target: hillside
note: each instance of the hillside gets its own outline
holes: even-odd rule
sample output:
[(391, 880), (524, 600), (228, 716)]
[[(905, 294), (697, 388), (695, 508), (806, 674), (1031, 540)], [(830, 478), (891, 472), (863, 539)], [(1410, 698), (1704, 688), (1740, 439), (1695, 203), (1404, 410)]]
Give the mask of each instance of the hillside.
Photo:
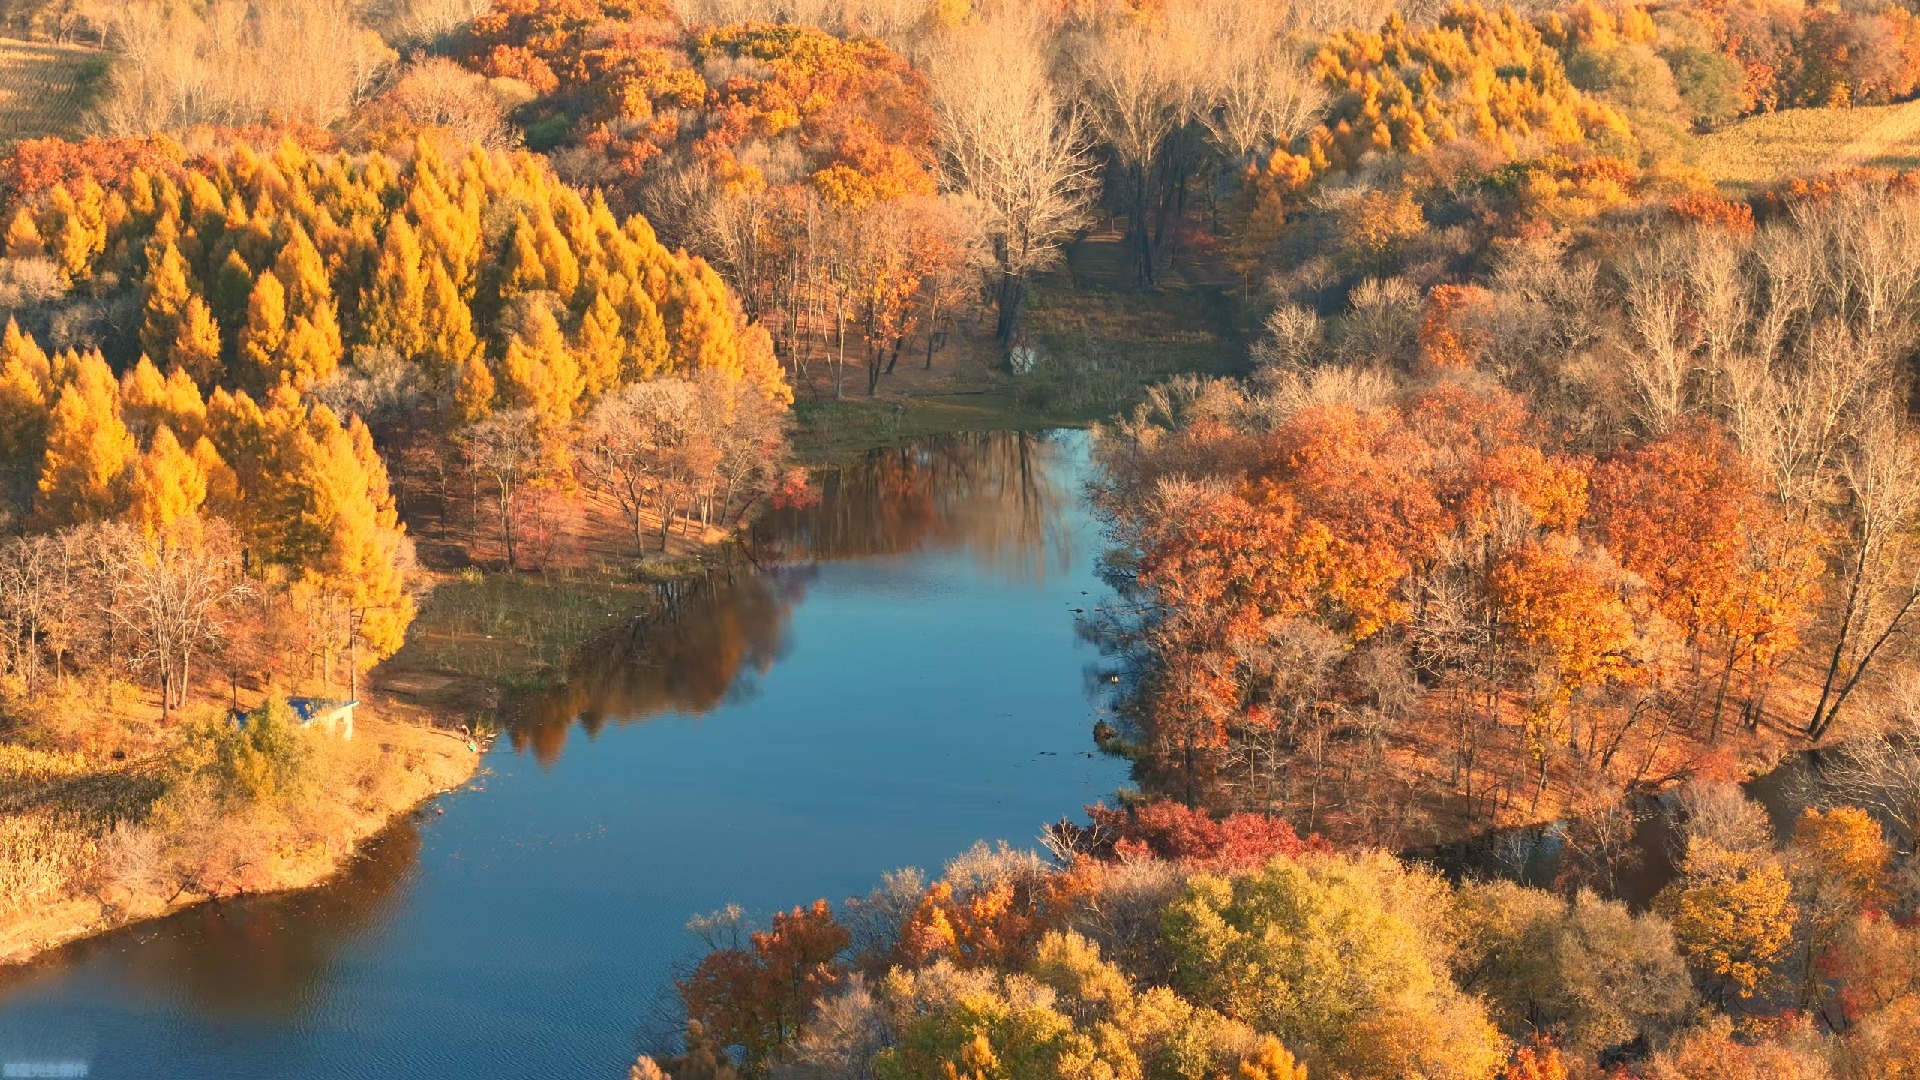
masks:
[(102, 82), (106, 64), (103, 52), (85, 47), (0, 39), (0, 144), (49, 135), (77, 135), (86, 112)]
[(1697, 163), (1725, 190), (1735, 194), (1796, 175), (1848, 166), (1868, 166), (1905, 169), (1920, 164), (1920, 101), (1901, 104), (1852, 108), (1789, 109), (1755, 116), (1697, 140)]

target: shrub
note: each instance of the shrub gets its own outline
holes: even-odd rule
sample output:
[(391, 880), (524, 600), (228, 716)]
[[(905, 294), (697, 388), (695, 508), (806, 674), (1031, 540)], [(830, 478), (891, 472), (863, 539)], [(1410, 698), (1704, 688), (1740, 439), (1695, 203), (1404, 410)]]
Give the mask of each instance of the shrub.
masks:
[(313, 748), (285, 699), (274, 695), (246, 714), (244, 723), (236, 723), (221, 715), (202, 717), (190, 732), (183, 760), (191, 775), (211, 779), (223, 797), (254, 801), (293, 796), (310, 780)]

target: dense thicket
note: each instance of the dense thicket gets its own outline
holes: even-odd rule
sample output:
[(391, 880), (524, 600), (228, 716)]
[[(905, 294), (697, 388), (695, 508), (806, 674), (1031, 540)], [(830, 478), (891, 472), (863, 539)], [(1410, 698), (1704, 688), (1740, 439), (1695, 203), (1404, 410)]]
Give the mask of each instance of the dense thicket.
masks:
[[(1915, 1048), (1896, 1032), (1913, 1009), (1915, 931), (1893, 916), (1910, 911), (1914, 896), (1878, 826), (1860, 810), (1807, 811), (1779, 850), (1763, 811), (1728, 784), (1687, 787), (1679, 874), (1648, 913), (1582, 890), (1568, 897), (1503, 881), (1454, 884), (1381, 853), (1339, 855), (1258, 814), (1217, 819), (1162, 802), (1128, 813), (1095, 808), (1092, 828), (1058, 833), (1074, 860), (1063, 867), (1024, 853), (975, 847), (929, 883), (913, 870), (892, 874), (870, 895), (776, 914), (767, 930), (749, 932), (736, 909), (694, 922), (713, 950), (678, 987), (689, 1017), (686, 1051), (664, 1062), (674, 1075), (732, 1075), (731, 1047), (744, 1074), (782, 1076), (1221, 1077), (1633, 1077), (1686, 1080), (1714, 1077), (1885, 1077), (1909, 1066)], [(633, 1075), (659, 1077), (662, 1064), (643, 1057)]]

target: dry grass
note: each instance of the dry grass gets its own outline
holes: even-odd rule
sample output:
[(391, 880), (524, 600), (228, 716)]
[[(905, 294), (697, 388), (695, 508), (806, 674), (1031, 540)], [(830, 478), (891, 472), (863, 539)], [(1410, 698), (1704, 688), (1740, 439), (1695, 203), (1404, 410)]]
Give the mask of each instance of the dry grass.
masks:
[[(103, 691), (91, 694), (36, 693), (32, 703), (37, 719), (19, 724), (17, 700), (12, 741), (0, 741), (0, 963), (20, 960), (65, 940), (215, 896), (306, 886), (325, 878), (396, 814), (467, 779), (478, 763), (464, 736), (362, 710), (352, 742), (309, 732), (310, 753), (299, 784), (270, 798), (246, 799), (221, 791), (189, 766), (188, 721), (160, 726), (151, 709), (116, 719), (117, 747), (97, 753), (87, 748), (95, 723), (49, 721), (53, 701), (69, 700), (77, 710), (115, 695)], [(197, 711), (222, 723), (219, 707), (206, 702)]]
[(79, 134), (84, 120), (104, 82), (106, 59), (101, 51), (83, 47), (0, 39), (0, 144), (36, 137)]
[(1904, 169), (1920, 166), (1920, 102), (1896, 105), (1840, 109), (1793, 109), (1756, 116), (1696, 140), (1696, 161), (1721, 188), (1738, 193), (1796, 176), (1847, 166), (1865, 166)]
[(70, 894), (98, 857), (100, 843), (119, 822), (142, 819), (160, 791), (160, 784), (144, 770), (117, 762), (98, 763), (79, 753), (41, 750), (0, 743), (0, 922)]

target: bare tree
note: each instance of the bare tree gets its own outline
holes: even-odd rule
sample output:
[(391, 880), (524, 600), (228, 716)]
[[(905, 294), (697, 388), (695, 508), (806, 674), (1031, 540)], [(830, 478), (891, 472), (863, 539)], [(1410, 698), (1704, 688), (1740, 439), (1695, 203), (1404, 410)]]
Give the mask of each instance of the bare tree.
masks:
[(1686, 304), (1686, 252), (1682, 242), (1666, 238), (1635, 249), (1622, 270), (1628, 325), (1632, 341), (1626, 350), (1624, 367), (1635, 393), (1634, 414), (1649, 433), (1660, 434), (1671, 428), (1688, 408), (1690, 383), (1695, 369), (1694, 351), (1698, 344), (1698, 331)]
[(1169, 139), (1193, 117), (1198, 101), (1188, 64), (1194, 49), (1184, 21), (1159, 23), (1128, 14), (1110, 18), (1092, 30), (1077, 48), (1082, 90), (1090, 106), (1090, 123), (1111, 154), (1115, 177), (1128, 213), (1128, 229), (1140, 285), (1148, 289), (1156, 283), (1159, 229), (1151, 219), (1156, 192), (1155, 167)]
[(381, 69), (396, 56), (362, 21), (354, 0), (214, 0), (203, 7), (152, 0), (117, 0), (105, 15), (109, 46), (117, 57), (112, 69), (112, 93), (100, 112), (103, 125), (111, 134), (145, 134), (208, 124), (246, 124), (274, 117), (325, 125), (338, 120), (369, 91)]
[(1182, 5), (1191, 11), (1204, 60), (1199, 69), (1203, 92), (1208, 99), (1198, 113), (1201, 121), (1222, 151), (1242, 164), (1287, 143), (1308, 129), (1325, 109), (1329, 98), (1289, 38), (1294, 19), (1291, 5), (1255, 0), (1210, 0)]
[(719, 499), (718, 520), (730, 526), (759, 498), (778, 484), (777, 468), (786, 458), (785, 412), (739, 381), (712, 378), (711, 393), (729, 395), (730, 401), (716, 398), (712, 411), (724, 421), (718, 434), (719, 450), (714, 467)]
[(124, 602), (115, 609), (115, 619), (127, 630), (135, 649), (131, 654), (137, 666), (153, 673), (160, 691), (163, 719), (189, 699), (193, 657), (225, 639), (226, 619), (251, 590), (241, 572), (240, 548), (230, 526), (220, 521), (186, 517), (149, 536), (117, 523), (99, 527), (98, 542), (115, 556), (125, 588)]
[(530, 408), (493, 413), (456, 434), (456, 438), (471, 469), (491, 481), (495, 492), (508, 569), (516, 569), (515, 497), (522, 485), (538, 477), (548, 469), (549, 457), (538, 416)]
[(1062, 101), (1050, 76), (1044, 45), (1051, 31), (1034, 10), (1011, 8), (944, 38), (930, 68), (943, 157), (950, 184), (979, 205), (991, 253), (990, 271), (997, 312), (996, 339), (1004, 346), (1012, 342), (1029, 278), (1058, 263), (1062, 243), (1082, 226), (1094, 185), (1094, 167), (1086, 152), (1079, 116)]
[(1835, 755), (1821, 767), (1817, 782), (1824, 801), (1834, 805), (1850, 805), (1869, 809), (1895, 826), (1900, 847), (1910, 853), (1920, 841), (1920, 717), (1910, 707), (1898, 718), (1888, 732), (1843, 741)]
[(7, 668), (22, 678), (29, 692), (34, 689), (40, 673), (43, 633), (52, 623), (63, 598), (59, 593), (58, 548), (46, 535), (10, 538), (0, 549), (0, 620), (7, 628)]
[(1910, 629), (1909, 622), (1920, 602), (1920, 475), (1916, 475), (1915, 463), (1920, 460), (1920, 439), (1888, 420), (1866, 435), (1845, 462), (1842, 471), (1851, 498), (1852, 510), (1840, 584), (1844, 591), (1836, 616), (1835, 638), (1816, 705), (1805, 730), (1816, 741), (1829, 732), (1844, 705), (1887, 646)]
[(409, 130), (427, 127), (441, 132), (462, 151), (475, 143), (489, 150), (506, 150), (517, 138), (507, 122), (503, 108), (484, 77), (440, 56), (418, 59), (394, 71), (392, 79), (354, 116), (353, 125), (368, 135), (380, 133), (381, 128)]
[(491, 8), (490, 0), (376, 0), (368, 13), (370, 20), (388, 42), (400, 47), (432, 45), (455, 33)]
[(588, 484), (612, 497), (631, 523), (637, 547), (644, 547), (645, 516), (651, 511), (660, 516), (659, 546), (665, 552), (675, 509), (686, 506), (710, 485), (724, 456), (717, 444), (712, 403), (699, 384), (678, 378), (662, 378), (630, 385), (602, 399), (590, 415), (578, 443), (577, 468)]

